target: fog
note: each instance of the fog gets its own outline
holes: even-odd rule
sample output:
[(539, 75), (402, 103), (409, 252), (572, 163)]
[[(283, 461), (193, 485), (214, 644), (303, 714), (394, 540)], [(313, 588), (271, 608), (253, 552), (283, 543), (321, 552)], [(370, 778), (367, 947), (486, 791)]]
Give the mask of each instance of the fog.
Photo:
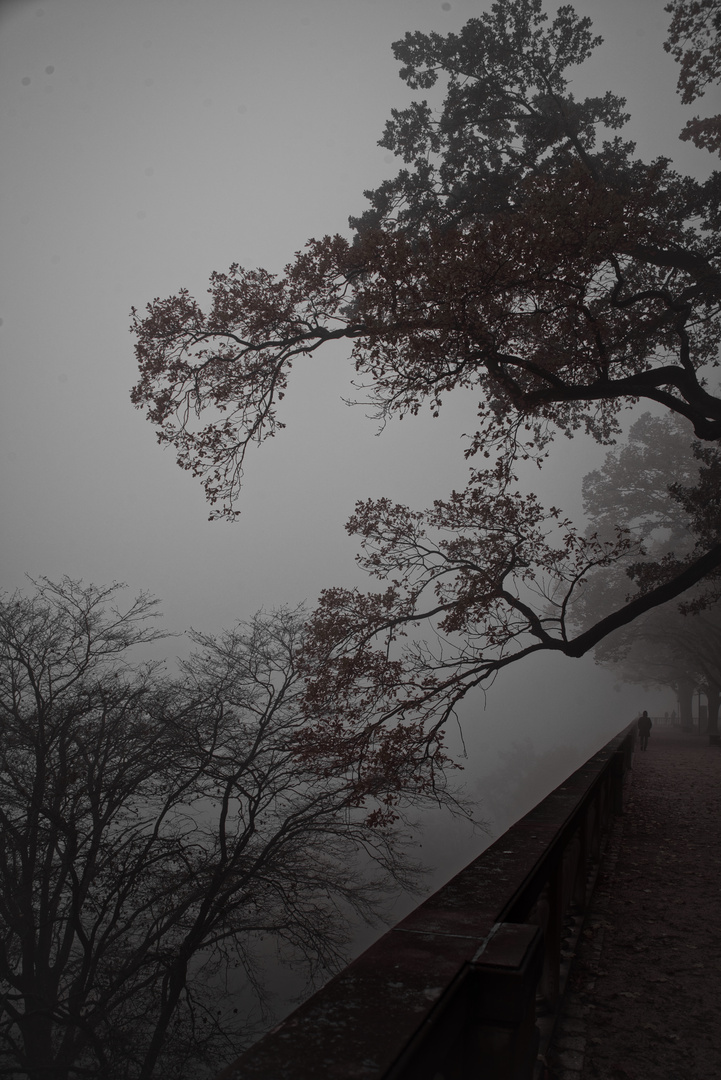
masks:
[[(390, 155), (376, 145), (391, 107), (401, 108), (414, 96), (399, 79), (389, 44), (409, 30), (453, 32), (488, 5), (467, 0), (202, 0), (55, 0), (5, 3), (0, 6), (0, 73), (3, 153), (2, 420), (0, 428), (2, 588), (24, 588), (25, 574), (124, 582), (162, 597), (166, 626), (180, 635), (190, 627), (212, 633), (273, 605), (313, 602), (324, 585), (362, 583), (343, 525), (357, 499), (382, 495), (419, 507), (466, 481), (460, 434), (473, 423), (474, 397), (449, 402), (439, 419), (407, 419), (379, 434), (362, 409), (343, 406), (351, 373), (340, 345), (298, 366), (280, 416), (288, 428), (249, 457), (238, 523), (210, 522), (200, 486), (157, 446), (153, 430), (128, 401), (135, 374), (128, 312), (185, 286), (202, 301), (209, 273), (235, 262), (279, 271), (310, 236), (347, 231), (347, 217), (364, 209), (363, 189), (376, 186), (397, 169)], [(532, 658), (465, 702), (460, 712), (463, 737), (450, 735), (464, 765), (462, 781), (488, 827), (485, 834), (434, 816), (426, 822), (418, 854), (434, 868), (427, 886), (434, 889), (640, 712), (672, 709), (671, 695), (620, 686), (590, 659)], [(607, 39), (573, 90), (625, 93), (633, 119), (628, 131), (645, 157), (673, 153), (679, 166), (701, 173), (709, 167), (701, 152), (672, 138), (687, 117), (674, 92), (676, 68), (662, 48), (668, 16), (649, 0), (586, 0), (575, 5)], [(602, 460), (603, 450), (579, 440), (559, 445), (546, 474), (533, 480), (541, 496), (579, 514), (581, 477)], [(168, 656), (185, 646), (182, 638), (169, 640)]]

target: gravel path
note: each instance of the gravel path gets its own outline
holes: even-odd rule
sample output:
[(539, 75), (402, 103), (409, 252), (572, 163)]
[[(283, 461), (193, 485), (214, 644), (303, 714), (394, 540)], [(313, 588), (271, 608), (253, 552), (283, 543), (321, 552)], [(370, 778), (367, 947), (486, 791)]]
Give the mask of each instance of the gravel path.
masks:
[(636, 751), (628, 809), (612, 834), (570, 977), (565, 1012), (549, 1057), (548, 1080), (719, 1080), (721, 1076), (721, 746), (709, 746), (707, 737), (654, 729), (646, 752)]

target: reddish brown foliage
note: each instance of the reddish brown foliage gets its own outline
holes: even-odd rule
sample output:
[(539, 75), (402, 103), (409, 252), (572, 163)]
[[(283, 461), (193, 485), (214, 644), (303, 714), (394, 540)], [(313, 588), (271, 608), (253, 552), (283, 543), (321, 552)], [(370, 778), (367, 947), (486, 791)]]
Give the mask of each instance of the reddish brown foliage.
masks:
[(488, 466), (471, 472), (468, 486), (422, 513), (381, 500), (359, 504), (347, 528), (362, 538), (361, 566), (388, 585), (382, 594), (328, 589), (311, 621), (305, 654), (310, 712), (325, 716), (324, 753), (382, 722), (405, 753), (421, 731), (431, 754), (442, 753), (432, 738), (462, 695), (508, 664), (541, 648), (580, 656), (611, 630), (691, 585), (721, 561), (719, 539), (575, 638), (570, 608), (590, 568), (611, 565), (631, 552), (624, 533), (605, 543), (578, 534), (560, 513), (515, 490), (518, 460), (544, 461), (552, 438), (580, 431), (606, 443), (618, 432), (619, 412), (644, 398), (685, 419), (701, 441), (721, 439), (721, 399), (713, 389), (719, 349), (718, 177), (703, 185), (674, 171), (666, 158), (644, 164), (618, 136), (597, 146), (597, 137), (624, 124), (623, 100), (612, 95), (575, 101), (562, 71), (585, 60), (595, 45), (589, 22), (564, 6), (550, 26), (538, 0), (503, 0), (454, 36), (411, 34), (394, 46), (410, 86), (429, 87), (445, 72), (449, 91), (438, 119), (425, 102), (393, 115), (382, 141), (409, 166), (370, 195), (371, 209), (357, 220), (353, 243), (339, 236), (310, 241), (279, 276), (236, 266), (211, 278), (211, 308), (205, 315), (184, 292), (133, 316), (141, 376), (132, 398), (157, 427), (159, 440), (175, 446), (180, 464), (201, 477), (215, 516), (234, 516), (246, 450), (283, 427), (276, 414), (292, 366), (331, 339), (348, 339), (359, 386), (381, 420), (426, 409), (437, 415), (447, 394), (466, 390), (478, 395), (478, 422), (464, 449), (468, 459), (480, 454)]
[[(703, 96), (708, 88), (721, 80), (721, 3), (717, 0), (673, 0), (665, 9), (672, 17), (667, 41), (664, 46), (680, 64), (678, 90), (684, 103), (689, 104)], [(721, 114), (705, 119), (697, 117), (687, 122), (679, 138), (693, 142), (699, 147), (714, 152), (721, 152)]]

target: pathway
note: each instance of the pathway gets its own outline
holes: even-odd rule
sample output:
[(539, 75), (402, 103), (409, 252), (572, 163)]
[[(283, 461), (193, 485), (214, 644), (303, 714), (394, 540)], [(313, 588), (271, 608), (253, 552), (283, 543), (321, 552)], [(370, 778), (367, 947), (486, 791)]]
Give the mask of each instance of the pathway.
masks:
[(654, 729), (646, 752), (636, 750), (629, 802), (611, 837), (569, 980), (565, 1009), (549, 1059), (548, 1080), (719, 1080), (721, 1076), (721, 746), (709, 746), (707, 737)]

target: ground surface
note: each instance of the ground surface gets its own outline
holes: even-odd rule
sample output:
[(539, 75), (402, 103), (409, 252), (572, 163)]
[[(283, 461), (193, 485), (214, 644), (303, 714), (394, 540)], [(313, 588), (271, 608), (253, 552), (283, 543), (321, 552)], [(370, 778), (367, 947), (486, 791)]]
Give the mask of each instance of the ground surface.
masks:
[(719, 1080), (721, 1076), (721, 746), (708, 746), (708, 737), (654, 729), (646, 752), (636, 751), (628, 805), (612, 836), (569, 981), (566, 1010), (548, 1060), (551, 1080)]

